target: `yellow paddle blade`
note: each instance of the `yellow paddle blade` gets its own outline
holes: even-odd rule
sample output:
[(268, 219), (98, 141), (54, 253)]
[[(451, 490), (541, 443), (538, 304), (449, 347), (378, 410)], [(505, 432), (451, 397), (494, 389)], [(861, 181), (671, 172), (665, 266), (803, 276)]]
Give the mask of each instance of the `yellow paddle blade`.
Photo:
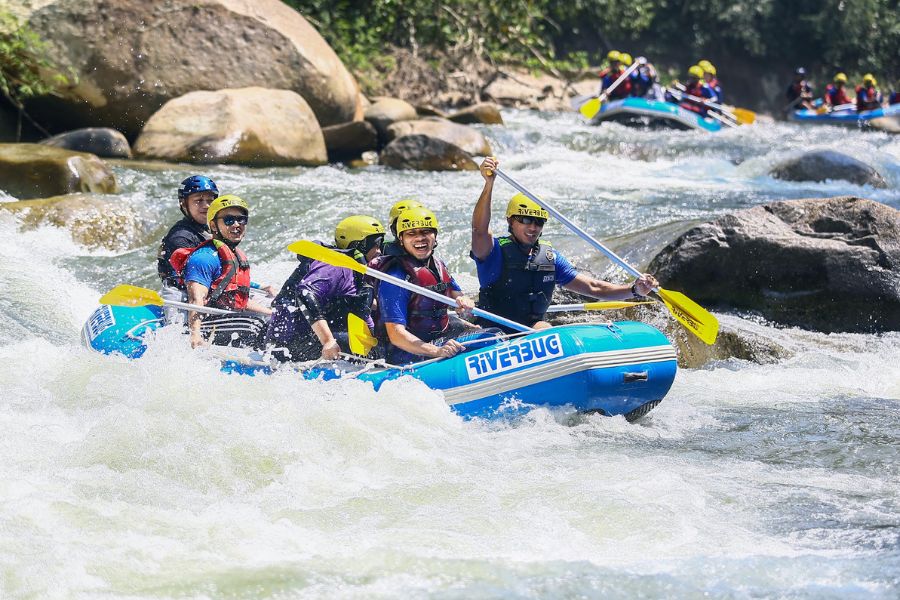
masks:
[(367, 356), (372, 349), (377, 345), (377, 340), (371, 333), (365, 321), (357, 315), (353, 313), (348, 313), (348, 325), (349, 343), (351, 351), (355, 354), (361, 356)]
[(753, 124), (756, 120), (756, 113), (748, 109), (736, 107), (731, 111), (735, 116), (738, 122), (742, 124)]
[(601, 100), (597, 97), (593, 97), (579, 107), (579, 111), (584, 117), (588, 119), (592, 119), (599, 112), (601, 105)]
[(643, 304), (652, 304), (655, 302), (649, 301), (641, 301), (637, 302), (623, 301), (598, 301), (600, 302), (585, 303), (583, 306), (584, 310), (603, 310), (622, 309)]
[(148, 304), (162, 306), (164, 302), (161, 296), (153, 290), (135, 286), (122, 284), (117, 286), (102, 296), (99, 301), (102, 304), (131, 307), (136, 306), (143, 306)]
[(302, 255), (315, 260), (336, 266), (350, 269), (365, 274), (366, 272), (366, 267), (349, 256), (322, 246), (313, 242), (305, 240), (302, 240), (291, 243), (287, 248), (290, 252)]
[(717, 319), (710, 313), (682, 293), (659, 288), (658, 295), (675, 318), (707, 345), (711, 345), (716, 341), (719, 325)]

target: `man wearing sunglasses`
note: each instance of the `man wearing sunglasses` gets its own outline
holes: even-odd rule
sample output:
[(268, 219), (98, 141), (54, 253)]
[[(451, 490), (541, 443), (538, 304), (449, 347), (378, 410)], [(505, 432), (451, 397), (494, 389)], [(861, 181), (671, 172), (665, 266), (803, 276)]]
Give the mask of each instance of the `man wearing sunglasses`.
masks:
[[(207, 222), (212, 238), (193, 248), (183, 248), (175, 251), (170, 260), (173, 267), (182, 277), (188, 293), (188, 300), (191, 304), (233, 311), (247, 311), (268, 316), (272, 310), (250, 300), (250, 264), (244, 252), (237, 247), (245, 235), (249, 219), (249, 207), (242, 198), (232, 195), (225, 195), (217, 198), (207, 209)], [(261, 332), (265, 330), (265, 320), (247, 315), (205, 316), (192, 310), (188, 316), (191, 344), (195, 348), (206, 343), (206, 338), (210, 338), (211, 343), (219, 345), (258, 346)]]
[(517, 194), (508, 202), (506, 214), (509, 235), (500, 238), (494, 237), (490, 229), (492, 188), (499, 162), (495, 157), (488, 157), (482, 163), (480, 169), (486, 183), (473, 211), (471, 249), (470, 256), (475, 260), (480, 286), (478, 307), (536, 329), (551, 327), (544, 319), (556, 285), (583, 295), (605, 300), (620, 300), (646, 295), (659, 284), (652, 275), (644, 274), (632, 284), (618, 285), (581, 274), (558, 252), (547, 242), (540, 239), (546, 222), (549, 216), (546, 210), (522, 194)]

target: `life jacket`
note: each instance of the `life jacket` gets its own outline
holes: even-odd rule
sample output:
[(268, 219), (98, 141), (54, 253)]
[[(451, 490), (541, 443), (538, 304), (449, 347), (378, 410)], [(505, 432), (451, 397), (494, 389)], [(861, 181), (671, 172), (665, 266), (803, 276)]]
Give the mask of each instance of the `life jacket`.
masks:
[(833, 106), (852, 103), (853, 102), (848, 96), (844, 87), (839, 88), (834, 84), (827, 84), (825, 91), (825, 99), (827, 103)]
[(174, 251), (169, 260), (183, 285), (184, 269), (189, 257), (196, 251), (203, 247), (212, 245), (216, 251), (221, 264), (221, 275), (211, 283), (207, 300), (207, 306), (231, 310), (243, 310), (247, 305), (251, 281), (249, 260), (241, 249), (237, 248), (232, 249), (228, 244), (216, 239), (210, 239), (193, 248), (181, 248)]
[(171, 253), (182, 247), (196, 247), (210, 238), (210, 234), (205, 224), (201, 224), (188, 217), (184, 217), (174, 224), (163, 239), (159, 247), (157, 255), (157, 273), (164, 284), (184, 290), (184, 286), (169, 261)]
[[(609, 99), (618, 99), (627, 97), (631, 95), (632, 85), (631, 77), (628, 77), (607, 95)], [(617, 71), (613, 71), (606, 69), (601, 75), (604, 90), (608, 89), (624, 72), (625, 68), (620, 67)]]
[(705, 87), (709, 89), (712, 94), (710, 98), (717, 103), (723, 103), (723, 97), (722, 92), (721, 85), (719, 81), (715, 76), (711, 80), (705, 83)]
[[(353, 271), (354, 286), (358, 292), (354, 295), (348, 295), (331, 299), (326, 305), (321, 307), (330, 330), (334, 333), (347, 331), (347, 315), (352, 312), (364, 320), (370, 316), (373, 297), (373, 287), (366, 282), (363, 274)], [(273, 307), (281, 306), (298, 307), (302, 304), (298, 296), (299, 285), (309, 272), (314, 259), (298, 254), (299, 263), (272, 302)], [(358, 262), (365, 265), (365, 256), (357, 249), (338, 249), (324, 243), (318, 242), (322, 246), (351, 257)]]
[(700, 114), (705, 116), (708, 113), (706, 105), (686, 97), (689, 95), (700, 97), (709, 97), (710, 92), (704, 90), (705, 85), (699, 82), (687, 85), (683, 93), (679, 106), (686, 109)]
[(876, 88), (867, 88), (861, 85), (856, 87), (856, 97), (857, 111), (861, 112), (881, 108), (882, 98), (880, 91)]
[[(400, 264), (404, 271), (406, 280), (437, 293), (450, 297), (452, 278), (445, 264), (438, 258), (433, 256), (425, 264), (404, 252), (400, 255), (390, 254), (377, 257), (368, 264), (370, 268), (385, 272), (396, 264)], [(412, 292), (407, 309), (407, 320), (406, 329), (424, 341), (429, 342), (441, 336), (449, 327), (449, 318), (447, 305)], [(389, 345), (384, 325), (381, 321), (380, 315), (376, 315), (376, 329), (379, 336)], [(429, 263), (435, 266), (430, 268)]]
[(530, 326), (544, 318), (551, 302), (556, 283), (555, 252), (549, 242), (541, 240), (526, 252), (510, 235), (498, 240), (502, 258), (501, 273), (497, 280), (489, 285), (480, 289), (478, 301), (479, 307), (522, 324)]

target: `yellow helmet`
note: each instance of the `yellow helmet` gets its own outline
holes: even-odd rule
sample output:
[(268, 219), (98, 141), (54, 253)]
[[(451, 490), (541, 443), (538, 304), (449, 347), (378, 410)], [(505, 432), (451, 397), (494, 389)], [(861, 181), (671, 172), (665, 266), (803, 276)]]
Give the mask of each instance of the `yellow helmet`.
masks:
[(396, 230), (398, 238), (404, 232), (409, 230), (427, 228), (434, 229), (437, 233), (439, 230), (438, 222), (433, 212), (425, 207), (416, 207), (405, 210), (398, 215), (396, 223)]
[(835, 75), (834, 80), (835, 83), (847, 83), (848, 79), (846, 74), (842, 72), (840, 72)]
[(627, 53), (620, 53), (621, 61), (625, 66), (629, 66), (633, 63), (633, 59), (631, 55)]
[(549, 218), (549, 213), (539, 205), (522, 193), (518, 193), (512, 197), (507, 206), (506, 213), (506, 218), (517, 216), (526, 216), (540, 218), (546, 220)]
[(385, 232), (383, 225), (374, 217), (363, 215), (355, 215), (346, 218), (339, 222), (336, 227), (334, 235), (336, 246), (341, 249), (347, 249), (351, 244), (363, 242), (369, 237), (375, 235), (379, 235), (383, 236)]
[(688, 74), (699, 79), (702, 79), (704, 75), (704, 69), (698, 65), (693, 65), (688, 70)]
[(395, 237), (397, 236), (396, 227), (396, 222), (399, 214), (408, 209), (417, 208), (424, 208), (424, 205), (415, 200), (409, 199), (404, 199), (395, 203), (391, 208), (389, 214), (389, 226)]
[(704, 59), (698, 62), (697, 65), (706, 73), (711, 73), (714, 77), (717, 73), (716, 69), (713, 64), (709, 61)]
[(215, 199), (210, 205), (207, 212), (207, 225), (209, 226), (214, 220), (218, 212), (229, 207), (237, 207), (243, 209), (249, 216), (249, 206), (243, 199), (235, 195), (227, 194)]
[(870, 84), (875, 85), (877, 84), (877, 80), (875, 78), (871, 73), (868, 73), (864, 75), (863, 80), (864, 83), (872, 83)]
[(610, 62), (622, 62), (622, 56), (620, 52), (616, 50), (610, 50), (607, 55), (607, 60)]

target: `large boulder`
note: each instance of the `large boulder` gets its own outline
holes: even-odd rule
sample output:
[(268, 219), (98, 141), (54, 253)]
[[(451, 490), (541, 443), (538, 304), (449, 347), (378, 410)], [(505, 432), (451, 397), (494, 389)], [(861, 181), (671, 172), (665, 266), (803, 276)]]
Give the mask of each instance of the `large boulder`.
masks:
[(460, 110), (447, 117), (450, 121), (461, 124), (504, 124), (499, 108), (495, 104), (489, 103), (479, 103)]
[(509, 68), (498, 73), (496, 77), (483, 90), (484, 97), (503, 106), (544, 110), (569, 110), (569, 101), (566, 82), (547, 74), (536, 75), (526, 69), (517, 69)]
[(399, 137), (393, 140), (382, 152), (380, 156), (381, 164), (397, 169), (404, 169), (434, 171), (463, 170), (478, 170), (477, 165), (469, 154), (457, 146), (441, 139), (419, 134), (412, 134)]
[(295, 91), (304, 97), (323, 126), (361, 118), (362, 112), (357, 84), (330, 46), (302, 16), (279, 0), (169, 0), (154, 3), (143, 0), (10, 0), (11, 9), (48, 43), (50, 59), (77, 76), (77, 84), (66, 91), (63, 97), (47, 96), (30, 104), (31, 112), (59, 131), (87, 126), (112, 126), (133, 139), (153, 113), (170, 100), (194, 91), (255, 86)]
[(442, 140), (458, 147), (471, 155), (486, 156), (491, 154), (491, 148), (487, 140), (482, 133), (472, 128), (435, 117), (398, 122), (388, 126), (388, 139), (391, 140), (410, 135), (423, 135)]
[(114, 193), (117, 189), (115, 177), (110, 167), (95, 155), (37, 144), (0, 144), (0, 189), (21, 200), (81, 192)]
[(322, 165), (328, 160), (322, 131), (307, 103), (295, 92), (251, 87), (210, 92), (193, 92), (170, 101), (152, 116), (136, 141), (134, 151), (139, 156), (175, 162), (189, 162), (203, 164), (225, 163), (255, 166), (290, 165)]
[(122, 133), (110, 128), (84, 128), (67, 132), (41, 140), (40, 144), (81, 152), (91, 153), (99, 157), (110, 158), (132, 158), (131, 148), (126, 138)]
[(852, 197), (784, 201), (755, 207), (724, 216), (690, 230), (660, 252), (647, 267), (667, 288), (689, 290), (691, 298), (703, 304), (757, 311), (769, 319), (783, 324), (821, 331), (877, 332), (900, 329), (900, 211), (874, 201)]
[(364, 115), (364, 119), (373, 125), (382, 141), (387, 140), (387, 133), (388, 127), (394, 123), (401, 121), (414, 120), (418, 116), (416, 110), (412, 105), (401, 99), (384, 97), (385, 98), (378, 98), (373, 104), (366, 108)]
[(339, 161), (355, 159), (361, 157), (364, 152), (376, 150), (378, 145), (378, 135), (374, 126), (367, 121), (354, 121), (337, 125), (326, 127), (322, 129), (329, 161)]
[(138, 247), (145, 243), (144, 239), (146, 226), (131, 207), (112, 198), (90, 194), (72, 194), (48, 198), (4, 203), (0, 203), (0, 210), (10, 211), (16, 215), (22, 229), (28, 230), (47, 225), (58, 227), (69, 231), (74, 241), (89, 248), (101, 248), (114, 251), (122, 251)]
[(772, 176), (779, 179), (794, 181), (807, 181), (844, 180), (860, 185), (870, 185), (877, 188), (883, 188), (887, 187), (885, 180), (874, 168), (858, 160), (839, 152), (827, 150), (809, 152), (776, 165), (771, 171)]

